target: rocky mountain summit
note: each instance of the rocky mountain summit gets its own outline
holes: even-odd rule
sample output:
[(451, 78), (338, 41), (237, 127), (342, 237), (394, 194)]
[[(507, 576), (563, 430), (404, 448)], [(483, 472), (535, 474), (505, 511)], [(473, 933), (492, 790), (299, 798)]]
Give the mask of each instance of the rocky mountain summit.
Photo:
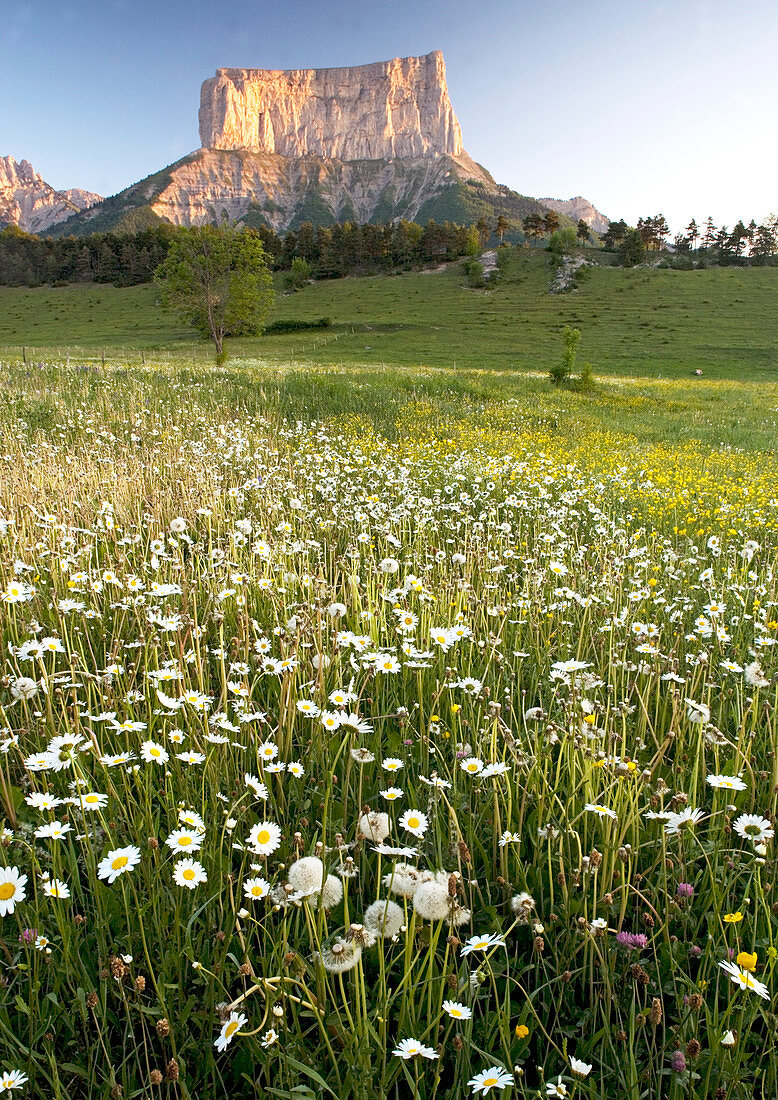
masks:
[(550, 198), (543, 198), (539, 200), (543, 205), (559, 213), (571, 218), (575, 222), (582, 220), (599, 235), (607, 231), (609, 219), (595, 208), (589, 201), (581, 196), (577, 196), (567, 200), (562, 200)]
[(343, 221), (380, 222), (396, 219), (473, 222), (503, 214), (515, 225), (528, 213), (544, 213), (542, 205), (499, 184), (464, 151), (460, 127), (449, 98), (443, 55), (438, 50), (422, 57), (410, 57), (350, 68), (300, 70), (220, 69), (202, 84), (199, 118), (202, 148), (55, 228), (55, 234), (103, 231), (130, 224), (136, 226), (162, 219), (182, 226), (220, 221), (224, 217), (248, 225), (266, 225), (278, 231), (297, 228), (304, 221), (323, 226)]
[(350, 161), (451, 155), (456, 157), (463, 153), (461, 130), (449, 99), (443, 54), (437, 50), (425, 56), (402, 58), (357, 67), (308, 70), (221, 69), (202, 84), (199, 120), (202, 148), (276, 154), (289, 158), (313, 156)]
[(58, 190), (49, 185), (27, 160), (16, 161), (12, 156), (0, 157), (0, 227), (14, 225), (27, 232), (38, 233), (101, 201), (103, 196), (77, 188)]

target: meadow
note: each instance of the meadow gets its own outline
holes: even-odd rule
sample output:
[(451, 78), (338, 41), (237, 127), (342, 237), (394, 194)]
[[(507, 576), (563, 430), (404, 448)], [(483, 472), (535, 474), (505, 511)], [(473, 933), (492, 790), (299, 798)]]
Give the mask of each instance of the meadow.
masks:
[[(661, 269), (594, 266), (576, 293), (551, 296), (549, 259), (545, 251), (513, 249), (502, 283), (493, 291), (468, 290), (460, 262), (439, 271), (321, 281), (290, 295), (279, 294), (275, 318), (311, 321), (323, 316), (332, 320), (332, 329), (233, 341), (234, 355), (275, 361), (368, 367), (398, 366), (546, 372), (560, 353), (562, 330), (567, 323), (582, 330), (581, 358), (590, 360), (597, 374), (672, 379), (691, 377), (698, 368), (706, 378), (775, 381), (778, 314), (775, 309), (777, 268), (714, 268), (690, 272)], [(6, 360), (21, 358), (24, 345), (29, 362), (73, 353), (88, 358), (140, 361), (143, 356), (209, 362), (211, 350), (157, 306), (158, 290), (148, 285), (121, 289), (99, 284), (33, 288), (0, 287), (0, 352)]]
[(522, 372), (503, 360), (521, 330), (460, 333), (452, 272), (310, 288), (284, 301), (280, 315), (325, 313), (319, 294), (341, 292), (366, 303), (403, 285), (439, 295), (440, 335), (426, 321), (430, 363), (414, 365), (410, 335), (396, 331), (383, 368), (364, 359), (364, 334), (336, 330), (338, 348), (279, 337), (238, 346), (243, 356), (218, 369), (152, 329), (145, 287), (11, 291), (16, 310), (52, 295), (83, 294), (114, 303), (117, 327), (97, 325), (109, 357), (85, 360), (78, 311), (58, 315), (62, 357), (24, 363), (18, 349), (5, 356), (0, 414), (0, 1091), (57, 1100), (213, 1096), (395, 1100), (480, 1096), (622, 1100), (773, 1100), (778, 1093), (775, 885), (778, 465), (775, 461), (777, 393), (769, 351), (771, 317), (758, 328), (724, 312), (708, 344), (729, 338), (739, 365), (712, 351), (702, 379), (687, 374), (702, 352), (690, 338), (657, 359), (638, 356), (639, 278), (630, 308), (612, 322), (633, 348), (618, 371), (619, 336), (603, 327), (592, 392), (551, 388), (541, 369), (560, 349), (558, 326), (605, 270), (571, 302), (536, 305), (532, 351), (514, 351)]

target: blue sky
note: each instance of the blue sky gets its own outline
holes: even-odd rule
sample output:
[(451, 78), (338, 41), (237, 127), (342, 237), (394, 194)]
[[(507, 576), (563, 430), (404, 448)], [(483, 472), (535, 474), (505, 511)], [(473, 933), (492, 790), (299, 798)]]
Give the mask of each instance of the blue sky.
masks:
[(300, 68), (354, 65), (441, 49), (446, 59), (451, 100), (461, 123), (465, 149), (500, 181), (528, 195), (562, 197), (583, 194), (607, 215), (635, 221), (639, 215), (664, 212), (674, 229), (711, 214), (718, 225), (778, 211), (778, 143), (774, 140), (778, 99), (778, 5), (766, 0), (587, 0), (332, 0), (4, 0), (0, 38), (0, 154), (28, 159), (54, 187), (79, 186), (109, 195), (198, 147), (199, 84), (219, 67)]

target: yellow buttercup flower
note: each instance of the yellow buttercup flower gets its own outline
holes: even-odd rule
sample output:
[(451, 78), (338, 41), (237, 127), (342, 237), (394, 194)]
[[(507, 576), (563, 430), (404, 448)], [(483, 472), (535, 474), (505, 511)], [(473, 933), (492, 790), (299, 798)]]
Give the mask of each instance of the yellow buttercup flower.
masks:
[(526, 1038), (529, 1034), (529, 1028), (525, 1025), (521, 1024), (516, 1026), (515, 1030), (515, 1034), (518, 1039)]
[(724, 922), (731, 924), (737, 923), (743, 920), (743, 913), (740, 911), (736, 911), (732, 913), (725, 914), (723, 918)]
[(744, 970), (747, 971), (754, 971), (757, 963), (757, 952), (750, 953), (743, 951), (737, 955), (735, 962)]

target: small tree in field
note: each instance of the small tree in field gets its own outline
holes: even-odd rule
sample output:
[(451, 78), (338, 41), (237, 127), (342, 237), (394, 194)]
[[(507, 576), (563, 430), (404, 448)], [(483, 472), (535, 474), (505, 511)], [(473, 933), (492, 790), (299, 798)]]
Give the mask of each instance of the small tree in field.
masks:
[(218, 363), (225, 360), (224, 343), (225, 337), (260, 334), (274, 301), (274, 292), (266, 255), (260, 237), (250, 229), (236, 230), (229, 227), (207, 225), (179, 230), (166, 258), (154, 274), (161, 287), (163, 305), (213, 340)]
[(549, 371), (549, 377), (552, 384), (557, 385), (566, 384), (571, 378), (576, 357), (578, 344), (581, 338), (581, 333), (579, 329), (566, 325), (563, 332), (564, 348), (562, 359), (552, 365)]

